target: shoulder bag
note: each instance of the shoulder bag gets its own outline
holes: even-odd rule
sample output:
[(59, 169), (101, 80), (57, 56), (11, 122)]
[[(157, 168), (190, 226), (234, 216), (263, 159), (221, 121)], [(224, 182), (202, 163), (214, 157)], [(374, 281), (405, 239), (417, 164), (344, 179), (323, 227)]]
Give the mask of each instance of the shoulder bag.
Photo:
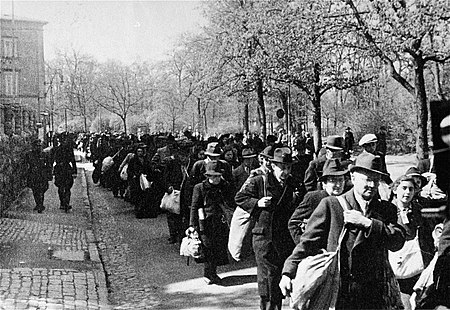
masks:
[[(334, 309), (338, 297), (340, 277), (339, 258), (339, 253), (342, 241), (348, 229), (344, 226), (339, 237), (336, 251), (332, 252), (328, 252), (322, 248), (322, 253), (312, 256), (308, 256), (300, 262), (297, 269), (296, 276), (292, 281), (292, 291), (290, 301), (290, 308), (299, 310)], [(348, 208), (345, 198), (341, 196), (337, 196), (338, 201), (344, 210)]]

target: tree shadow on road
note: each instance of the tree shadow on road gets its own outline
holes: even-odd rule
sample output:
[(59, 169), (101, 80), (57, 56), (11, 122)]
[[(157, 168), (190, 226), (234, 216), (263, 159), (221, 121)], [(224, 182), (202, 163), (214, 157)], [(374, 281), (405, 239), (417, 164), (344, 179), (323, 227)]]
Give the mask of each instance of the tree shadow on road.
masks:
[(258, 280), (256, 275), (233, 275), (231, 276), (223, 277), (222, 280), (219, 285), (222, 286), (233, 286), (240, 285), (248, 283), (254, 283)]

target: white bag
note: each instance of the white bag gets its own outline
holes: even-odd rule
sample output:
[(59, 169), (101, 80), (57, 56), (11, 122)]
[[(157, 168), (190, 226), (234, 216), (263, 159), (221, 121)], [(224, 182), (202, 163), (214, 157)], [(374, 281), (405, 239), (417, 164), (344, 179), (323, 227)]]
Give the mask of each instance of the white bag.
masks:
[(140, 178), (140, 186), (142, 190), (145, 190), (150, 188), (152, 184), (152, 182), (149, 182), (146, 176), (147, 175), (141, 174), (139, 180)]
[(180, 191), (178, 190), (173, 190), (171, 194), (165, 193), (161, 201), (160, 208), (174, 214), (180, 214)]
[(389, 261), (395, 275), (397, 279), (406, 279), (417, 275), (421, 273), (424, 269), (424, 264), (420, 247), (417, 234), (414, 239), (406, 241), (403, 247), (399, 250), (395, 252), (388, 251)]
[(110, 156), (108, 156), (104, 158), (102, 162), (102, 166), (101, 171), (104, 172), (108, 171), (112, 166), (113, 166), (114, 162), (113, 158)]
[(247, 252), (251, 253), (251, 232), (255, 224), (255, 220), (252, 218), (250, 213), (238, 206), (235, 210), (232, 217), (229, 229), (228, 249), (230, 254), (234, 260), (239, 261), (243, 258), (242, 254)]
[(128, 176), (127, 172), (128, 168), (128, 164), (125, 164), (120, 173), (120, 178), (125, 181), (127, 181)]

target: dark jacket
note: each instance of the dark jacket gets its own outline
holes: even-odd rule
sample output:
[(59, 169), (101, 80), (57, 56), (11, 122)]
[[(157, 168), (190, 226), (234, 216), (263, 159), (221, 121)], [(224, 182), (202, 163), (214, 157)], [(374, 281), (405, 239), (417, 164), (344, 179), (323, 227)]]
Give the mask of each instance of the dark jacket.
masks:
[[(260, 296), (265, 296), (275, 303), (280, 302), (282, 297), (281, 292), (278, 286), (281, 276), (281, 268), (285, 260), (292, 251), (295, 245), (290, 235), (288, 228), (288, 222), (294, 210), (294, 185), (290, 176), (286, 181), (283, 188), (271, 172), (267, 175), (257, 175), (248, 179), (234, 198), (237, 205), (251, 213), (255, 220), (255, 225), (252, 231), (253, 237), (253, 249), (255, 254), (257, 265), (257, 270), (258, 288)], [(267, 208), (261, 208), (257, 206), (258, 200), (264, 196), (268, 196), (272, 197), (272, 205)]]
[(296, 245), (300, 242), (300, 238), (305, 228), (307, 221), (322, 199), (329, 196), (325, 190), (319, 190), (311, 192), (307, 192), (302, 202), (298, 205), (290, 219), (288, 225), (289, 230), (292, 237)]
[(48, 183), (52, 178), (52, 166), (48, 155), (42, 151), (29, 151), (25, 156), (26, 174), (27, 182), (27, 186), (33, 189), (35, 188), (44, 190), (48, 189)]
[[(337, 309), (385, 309), (383, 294), (387, 291), (386, 287), (387, 279), (385, 275), (388, 264), (387, 250), (396, 251), (402, 248), (405, 241), (405, 231), (397, 222), (397, 211), (395, 206), (389, 202), (373, 199), (367, 208), (367, 217), (373, 220), (370, 228), (366, 230), (357, 228), (353, 225), (348, 225), (348, 231), (343, 241), (340, 254), (340, 266), (341, 282)], [(335, 196), (324, 198), (312, 214), (300, 241), (284, 264), (283, 273), (291, 278), (295, 277), (298, 264), (305, 257), (318, 254), (323, 249), (335, 252), (339, 236), (344, 226), (343, 208)], [(362, 211), (356, 200), (353, 189), (342, 195), (347, 200), (349, 209)]]

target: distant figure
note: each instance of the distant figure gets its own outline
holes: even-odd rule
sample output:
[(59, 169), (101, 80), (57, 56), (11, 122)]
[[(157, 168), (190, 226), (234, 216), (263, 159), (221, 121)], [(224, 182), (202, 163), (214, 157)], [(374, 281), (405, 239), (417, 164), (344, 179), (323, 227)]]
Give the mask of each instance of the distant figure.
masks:
[(345, 129), (344, 136), (344, 150), (345, 156), (346, 158), (350, 158), (350, 156), (353, 151), (353, 146), (355, 142), (353, 133), (352, 132), (350, 127), (348, 127)]
[(49, 186), (48, 183), (52, 178), (52, 166), (50, 162), (47, 154), (42, 151), (42, 144), (41, 140), (37, 139), (32, 142), (32, 150), (25, 155), (26, 174), (27, 182), (27, 186), (31, 188), (36, 205), (34, 209), (39, 213), (42, 213), (45, 208), (44, 205), (44, 196)]
[(379, 131), (376, 135), (376, 136), (378, 140), (376, 147), (376, 152), (378, 152), (385, 156), (387, 152), (387, 131), (385, 126), (381, 126)]
[(54, 184), (58, 187), (58, 193), (60, 201), (60, 209), (64, 209), (66, 212), (71, 209), (70, 203), (71, 193), (71, 189), (74, 183), (74, 177), (77, 173), (77, 169), (76, 164), (74, 153), (71, 141), (67, 135), (62, 135), (59, 140), (57, 146), (53, 150), (53, 160), (55, 164), (53, 172), (55, 176)]

